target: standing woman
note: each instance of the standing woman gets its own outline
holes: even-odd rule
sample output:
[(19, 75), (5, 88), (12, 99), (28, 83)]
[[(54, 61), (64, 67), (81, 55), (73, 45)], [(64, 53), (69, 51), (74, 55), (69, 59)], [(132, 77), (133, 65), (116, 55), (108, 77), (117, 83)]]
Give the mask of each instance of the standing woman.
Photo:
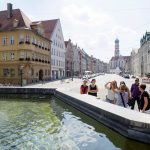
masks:
[(89, 84), (88, 93), (90, 95), (98, 97), (97, 96), (98, 88), (96, 84), (95, 85), (96, 81), (95, 79), (92, 79), (90, 86)]
[(149, 95), (147, 91), (145, 91), (146, 87), (146, 85), (145, 84), (141, 84), (139, 87), (140, 92), (141, 91), (140, 101), (140, 105), (139, 109), (140, 107), (140, 112), (144, 112), (143, 113), (145, 112), (146, 114), (146, 111), (150, 111), (150, 100)]
[(116, 104), (118, 105), (126, 108), (127, 107), (128, 97), (128, 93), (125, 91), (126, 87), (124, 84), (121, 84), (119, 88), (120, 89), (113, 89), (113, 90), (116, 94)]
[(113, 103), (114, 105), (115, 101), (115, 94), (113, 90), (113, 89), (115, 86), (114, 85), (114, 81), (110, 82), (107, 82), (105, 85), (106, 90), (107, 89), (106, 101), (110, 103)]
[(80, 94), (87, 94), (88, 91), (87, 80), (84, 80), (82, 85), (80, 87)]
[(126, 92), (128, 93), (128, 100), (132, 99), (131, 98), (131, 94), (129, 89), (126, 85), (124, 81), (122, 81), (121, 80), (120, 85), (122, 84), (126, 86), (125, 91)]

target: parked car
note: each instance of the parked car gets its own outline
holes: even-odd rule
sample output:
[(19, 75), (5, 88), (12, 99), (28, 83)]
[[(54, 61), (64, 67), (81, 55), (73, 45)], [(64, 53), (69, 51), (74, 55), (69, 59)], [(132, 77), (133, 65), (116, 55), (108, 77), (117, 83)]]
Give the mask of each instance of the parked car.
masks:
[(133, 74), (131, 77), (132, 78), (134, 78), (132, 79), (136, 78)]
[(123, 77), (129, 79), (130, 79), (130, 78), (129, 74), (124, 74)]

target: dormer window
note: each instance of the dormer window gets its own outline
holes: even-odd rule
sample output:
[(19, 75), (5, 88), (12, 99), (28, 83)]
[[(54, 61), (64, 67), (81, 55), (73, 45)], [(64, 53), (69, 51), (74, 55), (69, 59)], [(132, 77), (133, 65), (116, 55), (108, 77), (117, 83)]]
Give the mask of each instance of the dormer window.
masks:
[(13, 27), (16, 28), (18, 27), (19, 21), (20, 20), (14, 19), (13, 22)]

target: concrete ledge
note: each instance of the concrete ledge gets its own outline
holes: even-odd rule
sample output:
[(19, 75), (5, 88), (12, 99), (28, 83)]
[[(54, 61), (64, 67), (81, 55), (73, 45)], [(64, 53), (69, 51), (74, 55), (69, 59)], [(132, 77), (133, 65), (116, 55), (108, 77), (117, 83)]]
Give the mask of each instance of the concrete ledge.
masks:
[(59, 98), (65, 102), (71, 105), (77, 109), (100, 122), (124, 136), (131, 139), (150, 144), (150, 115), (138, 112), (112, 104), (99, 100), (92, 96), (86, 95), (82, 95), (71, 92), (58, 89), (55, 93), (55, 96)]
[(55, 90), (55, 88), (50, 88), (52, 89), (46, 88), (25, 88), (17, 87), (19, 88), (15, 87), (2, 87), (4, 88), (0, 88), (0, 94), (47, 94), (45, 95), (50, 94), (54, 94)]

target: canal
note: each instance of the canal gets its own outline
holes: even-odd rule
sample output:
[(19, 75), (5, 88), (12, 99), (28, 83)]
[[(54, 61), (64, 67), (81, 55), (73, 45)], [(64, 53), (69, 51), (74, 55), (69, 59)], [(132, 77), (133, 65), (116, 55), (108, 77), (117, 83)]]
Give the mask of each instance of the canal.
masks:
[(148, 150), (150, 149), (150, 145), (130, 140), (113, 131), (91, 118), (82, 113), (74, 108), (59, 100), (54, 97), (49, 98), (51, 99), (17, 99), (19, 98), (13, 99), (0, 99), (0, 149), (5, 150), (9, 149), (18, 150), (22, 149), (25, 150), (33, 149), (38, 150), (133, 150), (137, 149)]

